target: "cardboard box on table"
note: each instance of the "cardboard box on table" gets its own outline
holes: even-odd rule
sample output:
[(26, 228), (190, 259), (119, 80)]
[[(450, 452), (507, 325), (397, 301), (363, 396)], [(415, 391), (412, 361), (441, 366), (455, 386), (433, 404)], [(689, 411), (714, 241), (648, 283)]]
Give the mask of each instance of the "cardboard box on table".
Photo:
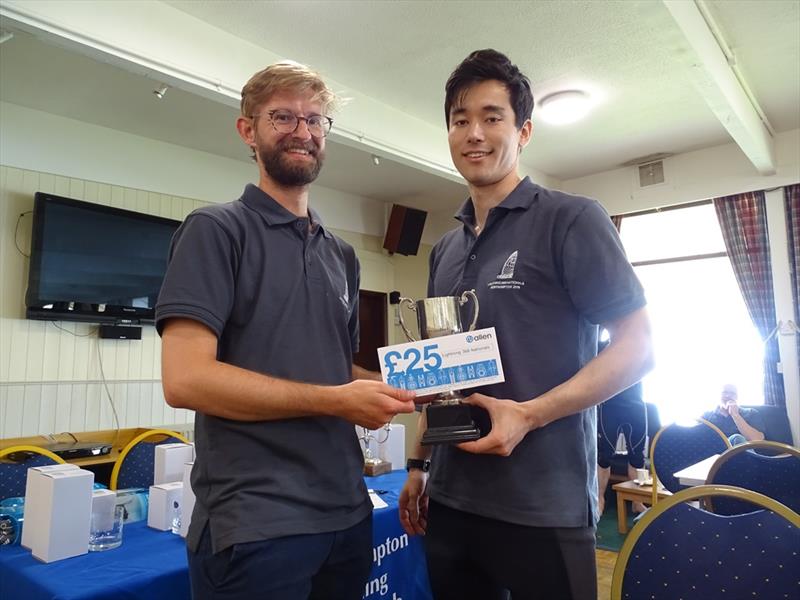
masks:
[(172, 443), (170, 444), (162, 444), (155, 447), (154, 478), (154, 484), (157, 485), (178, 481), (182, 481), (185, 463), (194, 461), (194, 444)]
[(181, 510), (182, 490), (184, 484), (180, 481), (150, 486), (147, 524), (150, 527), (163, 531), (167, 531), (171, 530), (176, 513), (180, 514)]
[(39, 560), (47, 563), (83, 554), (88, 552), (94, 478), (94, 473), (81, 469), (66, 469), (42, 473), (32, 479), (30, 493), (37, 507), (35, 520), (29, 521), (26, 514), (24, 531), (30, 528), (30, 543), (33, 556)]
[[(35, 484), (35, 480), (43, 474), (56, 471), (78, 469), (78, 465), (67, 463), (28, 468), (26, 479), (25, 504), (25, 515), (26, 523), (33, 523), (41, 521), (41, 511), (43, 510), (44, 500), (42, 497), (33, 495), (31, 491)], [(37, 528), (35, 527), (23, 527), (22, 533), (21, 546), (30, 550), (32, 549), (32, 537)]]

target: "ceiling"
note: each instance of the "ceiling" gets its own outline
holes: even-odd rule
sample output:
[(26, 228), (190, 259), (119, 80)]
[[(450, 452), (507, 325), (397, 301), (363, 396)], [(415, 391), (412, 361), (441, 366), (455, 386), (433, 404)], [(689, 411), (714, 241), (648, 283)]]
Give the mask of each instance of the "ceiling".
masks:
[[(281, 56), (309, 64), (323, 74), (382, 103), (439, 127), (444, 137), (443, 84), (453, 67), (472, 50), (492, 46), (508, 54), (531, 78), (536, 99), (560, 89), (585, 88), (598, 103), (586, 120), (557, 128), (539, 121), (534, 109), (534, 139), (522, 155), (524, 165), (562, 181), (616, 168), (634, 159), (656, 153), (680, 153), (733, 141), (696, 87), (687, 71), (690, 45), (663, 3), (649, 0), (551, 2), (262, 1), (169, 0), (166, 4)], [(236, 109), (179, 89), (171, 89), (161, 102), (151, 93), (158, 83), (144, 76), (52, 45), (17, 30), (14, 38), (0, 45), (0, 100), (248, 162), (249, 158), (233, 127)], [(703, 4), (718, 27), (718, 33), (734, 52), (737, 71), (766, 119), (766, 128), (773, 133), (800, 128), (800, 1), (707, 1)], [(453, 207), (467, 194), (464, 185), (384, 157), (375, 167), (370, 152), (332, 142), (319, 184), (385, 202), (398, 201), (425, 209), (427, 198), (453, 198)]]
[[(264, 2), (241, 0), (233, 4), (209, 0), (168, 0), (170, 5), (246, 40), (309, 65), (367, 95), (444, 128), (443, 89), (448, 74), (472, 50), (491, 46), (506, 53), (531, 78), (535, 97), (540, 98), (557, 89), (583, 88), (591, 92), (601, 102), (587, 119), (568, 127), (554, 127), (538, 121), (534, 110), (534, 140), (523, 155), (524, 164), (561, 180), (616, 168), (631, 159), (659, 152), (678, 153), (731, 142), (730, 137), (690, 82), (682, 57), (690, 50), (687, 41), (662, 2), (626, 0), (499, 2), (450, 1), (428, 2), (406, 1), (288, 1)], [(775, 132), (800, 128), (800, 1), (729, 1), (704, 2), (735, 53), (741, 71)]]
[[(161, 101), (151, 92), (161, 84), (145, 76), (54, 46), (23, 32), (15, 31), (13, 38), (0, 46), (0, 100), (46, 112), (250, 163), (249, 150), (239, 138), (234, 126), (238, 110), (209, 99), (172, 87)], [(385, 157), (379, 157), (380, 166), (374, 165), (372, 154), (349, 146), (329, 141), (325, 165), (317, 181), (320, 185), (378, 201), (403, 203), (416, 208), (430, 208), (430, 198), (454, 199), (443, 208), (451, 209), (467, 196), (465, 185), (399, 163)]]

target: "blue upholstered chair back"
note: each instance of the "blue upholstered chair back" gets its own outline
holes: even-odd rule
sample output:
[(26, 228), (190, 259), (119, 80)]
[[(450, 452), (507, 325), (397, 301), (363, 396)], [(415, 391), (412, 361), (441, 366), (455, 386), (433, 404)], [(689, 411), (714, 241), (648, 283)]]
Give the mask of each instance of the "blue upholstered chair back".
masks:
[[(612, 583), (612, 600), (677, 600), (708, 600), (722, 598), (761, 598), (768, 599), (797, 598), (800, 581), (800, 516), (775, 501), (758, 494), (729, 486), (698, 486), (661, 501), (638, 522), (626, 540), (618, 558)], [(714, 499), (719, 500), (721, 492), (732, 493), (741, 499), (747, 498), (757, 511), (739, 515), (716, 515), (690, 505), (687, 501), (705, 497), (714, 491)]]
[[(32, 450), (28, 451), (16, 451), (13, 456), (24, 456), (23, 460), (13, 460), (7, 456), (0, 457), (0, 500), (12, 497), (24, 497), (27, 477), (27, 470), (32, 467), (44, 466), (64, 462), (48, 455), (38, 453)], [(15, 450), (13, 447), (8, 450)]]
[(708, 422), (701, 420), (696, 425), (687, 427), (675, 424), (671, 424), (663, 428), (658, 434), (652, 445), (651, 458), (652, 467), (658, 479), (666, 489), (674, 493), (684, 488), (672, 474), (716, 454), (721, 454), (729, 448), (729, 442), (722, 432)]
[(169, 443), (185, 443), (186, 439), (173, 432), (164, 432), (160, 430), (154, 430), (146, 435), (153, 436), (134, 440), (123, 451), (118, 459), (119, 465), (115, 466), (116, 480), (112, 471), (111, 485), (112, 489), (143, 488), (148, 489), (154, 482), (154, 472), (155, 450), (156, 446)]
[[(800, 449), (772, 442), (752, 442), (732, 448), (722, 455), (711, 469), (707, 483), (731, 485), (761, 493), (780, 502), (796, 512), (800, 513)], [(710, 507), (716, 514), (733, 515), (753, 511), (753, 506), (731, 497), (719, 497), (712, 500)], [(785, 453), (777, 455), (765, 455), (758, 452), (763, 450), (781, 450)]]

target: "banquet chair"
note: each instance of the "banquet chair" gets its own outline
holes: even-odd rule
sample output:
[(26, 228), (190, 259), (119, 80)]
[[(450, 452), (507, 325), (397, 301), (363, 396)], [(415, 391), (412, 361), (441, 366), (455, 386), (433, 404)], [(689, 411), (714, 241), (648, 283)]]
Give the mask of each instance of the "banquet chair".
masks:
[(154, 482), (155, 447), (162, 444), (171, 443), (188, 443), (187, 439), (179, 433), (164, 429), (153, 429), (144, 432), (133, 439), (123, 448), (114, 464), (111, 474), (109, 488), (113, 490), (132, 488), (149, 488)]
[(31, 445), (17, 445), (0, 450), (0, 500), (16, 497), (25, 497), (27, 473), (28, 468), (34, 467), (66, 463), (62, 458), (43, 448)]
[(652, 490), (652, 507), (658, 502), (658, 482), (672, 494), (685, 488), (672, 474), (716, 454), (721, 454), (731, 447), (729, 440), (719, 428), (704, 419), (697, 419), (697, 423), (691, 426), (682, 426), (674, 423), (661, 428), (653, 440), (650, 450), (650, 468), (653, 481)]
[[(774, 600), (797, 597), (800, 582), (800, 516), (781, 503), (758, 493), (731, 486), (705, 485), (686, 489), (662, 500), (645, 514), (628, 535), (619, 554), (612, 579), (611, 600), (705, 600), (721, 598), (758, 598)], [(694, 506), (689, 502), (708, 498), (733, 497), (752, 504), (757, 511), (738, 515), (718, 515)]]
[[(735, 486), (763, 494), (780, 502), (796, 512), (800, 513), (800, 449), (782, 443), (770, 441), (755, 441), (735, 446), (721, 455), (712, 466), (705, 484), (719, 484)], [(709, 498), (707, 508), (713, 512), (726, 515), (740, 514), (752, 510), (751, 506), (732, 497)]]

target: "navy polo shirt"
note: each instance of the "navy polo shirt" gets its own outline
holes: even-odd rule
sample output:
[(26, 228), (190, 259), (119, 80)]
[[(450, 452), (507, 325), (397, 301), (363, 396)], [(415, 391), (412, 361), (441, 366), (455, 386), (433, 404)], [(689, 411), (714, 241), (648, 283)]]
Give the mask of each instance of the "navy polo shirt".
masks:
[[(626, 257), (616, 230), (606, 212), (596, 201), (542, 188), (525, 178), (501, 204), (490, 210), (483, 232), (477, 238), (470, 227), (474, 222), (474, 206), (468, 199), (456, 216), (464, 225), (445, 234), (431, 252), (428, 296), (453, 296), (474, 288), (481, 306), (477, 328), (495, 327), (506, 381), (474, 390), (498, 398), (527, 402), (569, 379), (597, 354), (598, 325), (624, 316), (646, 305), (643, 290)], [(428, 493), (435, 500), (457, 509), (508, 522), (541, 527), (583, 527), (593, 522), (596, 499), (596, 428), (594, 407), (558, 420), (527, 435), (509, 457), (470, 454), (447, 445), (434, 447)], [(484, 433), (491, 427), (485, 410), (473, 407), (473, 416)], [(465, 307), (464, 322), (469, 322), (469, 302)]]
[[(337, 385), (351, 381), (352, 355), (357, 351), (359, 268), (353, 248), (323, 228), (316, 211), (309, 210), (311, 220), (293, 215), (255, 185), (247, 185), (241, 198), (231, 203), (204, 207), (191, 213), (173, 237), (169, 265), (156, 308), (156, 325), (160, 333), (168, 318), (191, 318), (209, 327), (218, 337), (218, 360), (275, 377), (316, 384)], [(352, 424), (337, 417), (310, 417), (248, 423), (197, 413), (195, 424), (196, 461), (191, 475), (196, 501), (187, 543), (195, 551), (202, 530), (208, 523), (215, 553), (233, 544), (293, 535), (336, 531), (350, 527), (367, 517), (372, 511), (362, 476), (363, 458)]]

